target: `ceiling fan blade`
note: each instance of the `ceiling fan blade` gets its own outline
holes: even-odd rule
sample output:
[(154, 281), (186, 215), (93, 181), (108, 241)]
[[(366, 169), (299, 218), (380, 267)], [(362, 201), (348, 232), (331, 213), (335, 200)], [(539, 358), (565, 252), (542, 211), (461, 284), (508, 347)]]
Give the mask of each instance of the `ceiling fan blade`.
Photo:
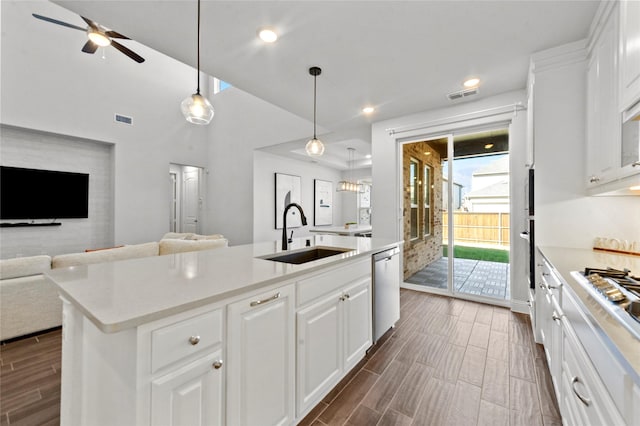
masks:
[(93, 21), (90, 19), (86, 18), (82, 16), (80, 17), (93, 29), (97, 29), (99, 28), (97, 24)]
[(63, 26), (74, 29), (84, 31), (87, 29), (78, 26), (61, 21), (51, 18), (47, 17), (37, 14), (33, 13), (32, 16), (38, 19), (45, 21)]
[(112, 46), (121, 52), (135, 61), (139, 63), (141, 63), (145, 61), (145, 59), (140, 56), (126, 47), (117, 42), (113, 40), (112, 39), (111, 44)]
[(82, 51), (86, 53), (91, 54), (95, 53), (99, 46), (90, 40), (88, 40), (85, 44), (82, 49)]
[(105, 34), (111, 38), (124, 39), (125, 39), (129, 40), (130, 38), (119, 33), (115, 31), (106, 31)]

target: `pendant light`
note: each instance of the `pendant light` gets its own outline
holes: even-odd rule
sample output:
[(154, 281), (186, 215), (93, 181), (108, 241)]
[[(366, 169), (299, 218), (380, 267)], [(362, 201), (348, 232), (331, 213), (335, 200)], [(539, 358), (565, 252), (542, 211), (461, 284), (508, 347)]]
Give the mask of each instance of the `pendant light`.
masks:
[(364, 192), (364, 186), (356, 182), (353, 178), (353, 166), (355, 159), (355, 148), (347, 148), (348, 152), (348, 168), (347, 179), (339, 182), (338, 183), (336, 191), (339, 192)]
[(198, 17), (197, 24), (197, 89), (195, 93), (181, 102), (181, 110), (187, 121), (194, 124), (205, 125), (209, 124), (214, 115), (214, 109), (208, 100), (200, 94), (200, 0), (198, 0), (198, 6), (197, 13)]
[(308, 141), (305, 147), (307, 154), (312, 157), (318, 157), (323, 155), (324, 151), (324, 145), (316, 136), (316, 82), (317, 76), (321, 74), (321, 68), (314, 66), (309, 69), (309, 74), (314, 77), (314, 110), (313, 125), (314, 123), (313, 138)]

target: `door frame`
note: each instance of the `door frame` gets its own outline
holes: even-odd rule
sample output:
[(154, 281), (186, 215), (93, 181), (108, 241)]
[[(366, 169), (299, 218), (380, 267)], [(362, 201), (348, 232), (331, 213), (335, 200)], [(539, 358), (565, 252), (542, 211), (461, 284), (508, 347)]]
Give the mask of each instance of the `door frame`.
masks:
[[(453, 137), (457, 134), (465, 134), (479, 132), (501, 128), (507, 128), (511, 136), (513, 118), (519, 109), (517, 104), (449, 118), (428, 123), (414, 129), (401, 131), (407, 135), (401, 136), (397, 130), (391, 130), (391, 136), (395, 139), (396, 155), (396, 182), (395, 201), (399, 215), (397, 223), (397, 234), (400, 238), (404, 238), (404, 226), (402, 214), (403, 206), (403, 145), (406, 144), (447, 137), (451, 138), (448, 142), (448, 158), (452, 159), (454, 154)], [(457, 292), (453, 291), (453, 257), (449, 256), (448, 264), (447, 289), (438, 289), (402, 282), (400, 287), (414, 290), (436, 294), (498, 306), (512, 307), (512, 300), (503, 300)], [(511, 288), (510, 294), (513, 294), (514, 270), (512, 266), (513, 252), (513, 244), (510, 244), (509, 254), (510, 260), (509, 284)], [(453, 201), (451, 183), (447, 186), (448, 196), (448, 208), (449, 224), (453, 223), (453, 213), (451, 206)], [(448, 226), (448, 241), (453, 242), (453, 226)], [(449, 166), (448, 171), (449, 182), (453, 182), (453, 167)], [(510, 227), (514, 228), (513, 215), (510, 215)]]

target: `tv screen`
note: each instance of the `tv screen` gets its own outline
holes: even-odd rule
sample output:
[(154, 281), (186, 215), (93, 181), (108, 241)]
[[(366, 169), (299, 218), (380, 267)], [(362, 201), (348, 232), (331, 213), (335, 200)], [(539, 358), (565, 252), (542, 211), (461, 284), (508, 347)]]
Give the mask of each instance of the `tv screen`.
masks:
[(0, 166), (0, 219), (48, 219), (71, 218), (88, 218), (89, 174)]

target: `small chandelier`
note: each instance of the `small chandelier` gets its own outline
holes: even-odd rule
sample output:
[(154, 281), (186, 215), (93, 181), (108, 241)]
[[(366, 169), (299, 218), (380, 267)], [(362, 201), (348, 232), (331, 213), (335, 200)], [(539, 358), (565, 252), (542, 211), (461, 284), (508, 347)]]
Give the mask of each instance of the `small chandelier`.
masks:
[(348, 148), (348, 179), (338, 182), (336, 192), (364, 192), (364, 186), (361, 184), (356, 182), (352, 177), (353, 173), (352, 168), (353, 168), (355, 149), (353, 148)]
[(182, 101), (181, 106), (181, 110), (187, 121), (194, 124), (205, 125), (209, 124), (214, 115), (214, 110), (211, 104), (205, 97), (200, 94), (200, 0), (198, 0), (198, 10), (197, 14), (198, 18), (197, 23), (197, 89), (195, 93)]
[(313, 138), (308, 141), (305, 147), (307, 154), (312, 157), (318, 157), (323, 155), (325, 149), (324, 145), (316, 136), (316, 82), (317, 76), (321, 74), (321, 68), (316, 66), (309, 68), (309, 74), (314, 77), (314, 108), (313, 125), (314, 123)]

